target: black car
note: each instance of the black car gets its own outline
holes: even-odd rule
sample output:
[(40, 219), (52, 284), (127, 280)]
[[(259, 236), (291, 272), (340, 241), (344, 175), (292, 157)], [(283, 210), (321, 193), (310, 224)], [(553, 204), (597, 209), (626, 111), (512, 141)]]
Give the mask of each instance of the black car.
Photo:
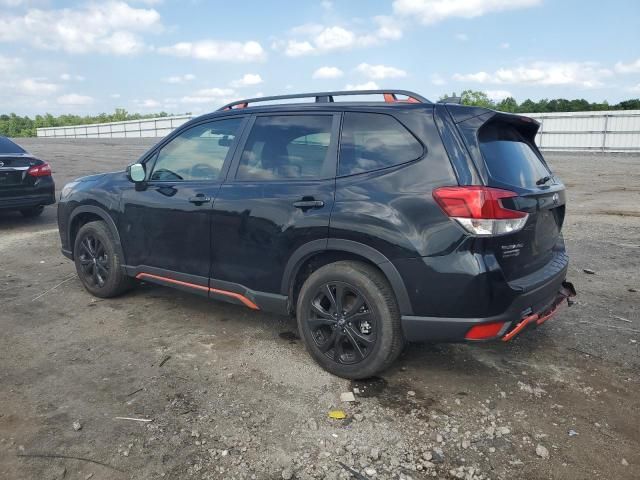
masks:
[[(565, 280), (568, 260), (561, 232), (565, 214), (565, 187), (551, 171), (533, 141), (540, 124), (525, 117), (447, 103), (434, 104), (412, 92), (399, 91), (328, 92), (242, 100), (191, 121), (171, 133), (125, 171), (85, 177), (65, 186), (57, 209), (63, 254), (73, 260), (85, 288), (95, 296), (110, 297), (126, 291), (136, 279), (173, 287), (258, 310), (296, 315), (301, 336), (309, 352), (326, 370), (347, 378), (367, 378), (392, 364), (406, 341), (476, 341), (511, 338), (526, 327), (543, 323), (574, 290)], [(333, 101), (343, 95), (380, 95), (385, 101)], [(293, 98), (316, 98), (310, 103), (282, 103)]]
[(49, 164), (32, 156), (19, 146), (7, 138), (0, 136), (0, 210), (19, 210), (26, 217), (34, 217), (39, 215), (44, 211), (44, 206), (55, 203), (55, 187), (51, 172), (51, 168)]

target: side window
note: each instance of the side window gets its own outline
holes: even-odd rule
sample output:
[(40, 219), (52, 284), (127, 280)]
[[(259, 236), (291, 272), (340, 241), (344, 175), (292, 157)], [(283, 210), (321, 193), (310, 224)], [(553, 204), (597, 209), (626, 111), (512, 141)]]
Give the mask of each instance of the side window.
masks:
[(326, 169), (328, 165), (328, 155), (332, 129), (333, 117), (329, 115), (282, 115), (257, 117), (246, 143), (235, 178), (242, 180), (317, 179), (332, 175)]
[(347, 112), (344, 117), (340, 146), (339, 175), (350, 175), (375, 170), (408, 162), (423, 156), (424, 149), (421, 143), (399, 122), (394, 117), (383, 114)]
[(183, 132), (172, 140), (160, 150), (150, 180), (166, 181), (187, 180), (218, 180), (226, 157), (241, 124), (243, 119), (237, 117), (229, 119), (214, 121), (195, 126)]

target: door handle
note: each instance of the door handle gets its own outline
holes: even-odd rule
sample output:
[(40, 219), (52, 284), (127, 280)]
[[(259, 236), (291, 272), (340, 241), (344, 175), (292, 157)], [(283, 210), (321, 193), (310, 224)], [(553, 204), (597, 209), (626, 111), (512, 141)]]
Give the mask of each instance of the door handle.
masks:
[(201, 205), (201, 204), (210, 202), (211, 201), (211, 197), (206, 196), (202, 194), (198, 194), (198, 195), (189, 198), (188, 201), (197, 205)]
[(302, 209), (321, 208), (324, 206), (324, 202), (320, 200), (315, 200), (311, 199), (309, 200), (302, 200), (294, 202), (293, 205), (294, 207)]

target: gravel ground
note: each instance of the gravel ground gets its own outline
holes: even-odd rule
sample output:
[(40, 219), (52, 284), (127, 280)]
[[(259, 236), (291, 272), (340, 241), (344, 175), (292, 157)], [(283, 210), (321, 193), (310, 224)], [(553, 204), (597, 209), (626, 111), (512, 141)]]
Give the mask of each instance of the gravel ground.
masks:
[[(392, 368), (379, 379), (353, 384), (323, 372), (305, 352), (292, 320), (216, 302), (158, 286), (144, 285), (119, 299), (99, 300), (86, 293), (76, 278), (73, 265), (60, 254), (53, 206), (41, 218), (28, 220), (13, 214), (0, 214), (0, 331), (0, 479), (270, 479), (353, 478), (338, 461), (369, 479), (403, 478), (528, 479), (640, 478), (640, 267), (640, 155), (546, 154), (549, 161), (568, 186), (569, 200), (565, 234), (572, 261), (569, 274), (578, 291), (577, 303), (540, 328), (506, 344), (446, 345), (410, 345)], [(152, 142), (148, 140), (86, 140), (20, 139), (19, 144), (52, 163), (58, 186), (79, 175), (118, 169), (135, 160)], [(355, 402), (342, 402), (339, 394), (355, 390)], [(330, 419), (329, 410), (343, 409), (346, 419)], [(116, 417), (152, 420), (143, 422)]]

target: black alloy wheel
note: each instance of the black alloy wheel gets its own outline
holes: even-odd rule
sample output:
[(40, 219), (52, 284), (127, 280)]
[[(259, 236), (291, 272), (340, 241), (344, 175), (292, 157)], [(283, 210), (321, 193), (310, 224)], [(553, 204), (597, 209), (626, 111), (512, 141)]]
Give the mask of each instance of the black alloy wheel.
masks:
[(81, 267), (81, 271), (85, 281), (86, 282), (96, 287), (103, 287), (109, 278), (110, 272), (110, 266), (109, 257), (104, 245), (96, 236), (87, 233), (80, 243), (80, 249), (79, 262)]
[(121, 294), (130, 289), (134, 284), (133, 280), (127, 276), (119, 249), (119, 244), (115, 239), (114, 235), (103, 221), (91, 221), (80, 227), (75, 237), (73, 244), (74, 261), (78, 275), (84, 287), (92, 294), (101, 298), (110, 298)]
[(315, 344), (327, 357), (338, 363), (349, 365), (361, 362), (370, 354), (376, 344), (376, 320), (364, 295), (354, 286), (344, 282), (332, 282), (324, 284), (319, 288), (310, 305), (310, 311), (307, 319)]

